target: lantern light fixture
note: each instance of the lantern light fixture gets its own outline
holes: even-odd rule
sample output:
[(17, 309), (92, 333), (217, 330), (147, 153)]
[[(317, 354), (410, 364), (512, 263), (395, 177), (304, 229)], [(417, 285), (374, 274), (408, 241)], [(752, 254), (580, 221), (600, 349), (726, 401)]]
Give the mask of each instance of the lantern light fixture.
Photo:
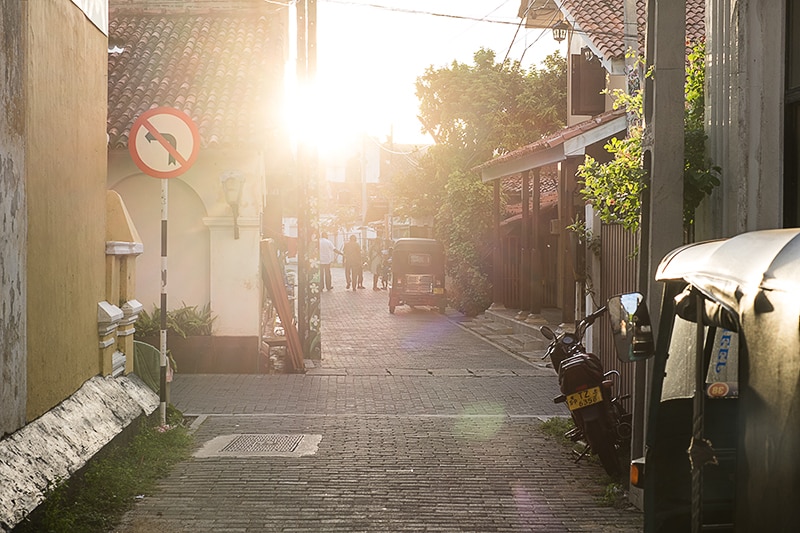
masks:
[(564, 20), (561, 20), (553, 26), (552, 25), (553, 38), (559, 43), (563, 42), (567, 37), (569, 26)]
[(243, 186), (245, 179), (243, 174), (237, 170), (232, 170), (224, 173), (219, 177), (223, 188), (226, 202), (231, 208), (233, 216), (234, 239), (239, 239), (239, 235), (238, 218)]

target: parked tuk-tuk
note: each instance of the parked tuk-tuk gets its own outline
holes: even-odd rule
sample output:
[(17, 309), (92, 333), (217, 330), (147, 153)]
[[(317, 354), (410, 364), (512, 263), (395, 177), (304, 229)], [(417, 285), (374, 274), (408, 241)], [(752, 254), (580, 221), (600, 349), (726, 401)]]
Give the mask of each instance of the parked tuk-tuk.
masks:
[(645, 532), (703, 531), (798, 531), (800, 525), (800, 229), (748, 232), (729, 239), (688, 245), (674, 250), (662, 260), (655, 279), (665, 283), (657, 336), (654, 340), (642, 296), (634, 293), (609, 299), (609, 314), (620, 359), (634, 361), (653, 356), (649, 384), (645, 458), (631, 462), (631, 483), (644, 488)]
[(392, 278), (389, 296), (389, 312), (393, 314), (397, 306), (402, 305), (436, 307), (440, 313), (445, 313), (446, 303), (445, 276), (445, 262), (444, 249), (441, 243), (433, 239), (421, 238), (401, 238), (394, 243), (392, 254)]

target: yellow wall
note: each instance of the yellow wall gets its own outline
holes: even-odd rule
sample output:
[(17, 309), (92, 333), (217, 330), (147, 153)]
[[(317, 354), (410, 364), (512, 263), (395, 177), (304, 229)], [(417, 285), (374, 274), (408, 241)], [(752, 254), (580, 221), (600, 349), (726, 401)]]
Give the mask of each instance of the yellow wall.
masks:
[(99, 373), (97, 304), (104, 299), (106, 165), (107, 39), (70, 0), (27, 2), (28, 17), (25, 47), (27, 103), (26, 191), (28, 202), (28, 358), (28, 421), (39, 416), (77, 390), (85, 380)]

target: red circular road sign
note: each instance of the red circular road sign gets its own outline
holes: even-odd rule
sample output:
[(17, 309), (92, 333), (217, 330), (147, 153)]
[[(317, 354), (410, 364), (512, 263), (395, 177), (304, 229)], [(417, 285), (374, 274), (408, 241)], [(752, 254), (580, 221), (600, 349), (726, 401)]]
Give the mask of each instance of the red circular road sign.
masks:
[(136, 120), (131, 128), (128, 144), (132, 159), (143, 172), (155, 178), (171, 178), (181, 175), (191, 167), (198, 156), (200, 141), (199, 131), (193, 121), (184, 113), (174, 108), (158, 107), (142, 113)]

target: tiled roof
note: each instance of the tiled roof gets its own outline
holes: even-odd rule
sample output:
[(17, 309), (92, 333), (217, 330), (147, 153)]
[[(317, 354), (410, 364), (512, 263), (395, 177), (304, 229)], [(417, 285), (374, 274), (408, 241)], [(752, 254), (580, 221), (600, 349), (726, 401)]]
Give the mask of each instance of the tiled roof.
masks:
[(619, 109), (606, 112), (574, 125), (565, 128), (549, 136), (495, 158), (472, 169), (477, 172), (495, 165), (521, 158), (527, 155), (560, 145), (567, 141), (599, 126), (609, 123), (625, 114), (624, 109)]
[[(620, 58), (624, 57), (625, 47), (623, 36), (623, 21), (624, 17), (623, 0), (562, 0), (562, 9), (573, 24), (576, 31), (583, 32), (601, 52), (605, 59)], [(686, 33), (688, 42), (696, 42), (705, 38), (705, 0), (686, 0)], [(644, 50), (644, 40), (646, 24), (645, 9), (646, 0), (637, 0), (637, 19), (639, 46), (640, 50)]]
[[(540, 182), (540, 207), (545, 207), (557, 204), (558, 169), (557, 165), (553, 164), (541, 167)], [(506, 216), (512, 216), (521, 214), (522, 210), (522, 204), (521, 200), (522, 190), (522, 176), (518, 174), (501, 181), (501, 190), (506, 196), (508, 203), (505, 208)], [(529, 180), (529, 185), (532, 193), (533, 184), (533, 180)]]
[(108, 71), (108, 115), (107, 130), (110, 148), (126, 148), (132, 122), (143, 112), (154, 107), (165, 106), (177, 108), (191, 117), (199, 129), (202, 147), (242, 147), (263, 146), (267, 138), (270, 116), (278, 99), (270, 97), (283, 89), (283, 38), (285, 13), (281, 13), (275, 5), (259, 1), (221, 2), (198, 1), (188, 2), (112, 0), (109, 15), (109, 46), (118, 46), (124, 51), (109, 54)]
[[(558, 180), (558, 168), (556, 164), (552, 164), (541, 167), (540, 172), (540, 194), (543, 195), (556, 192)], [(522, 191), (522, 176), (518, 174), (501, 181), (501, 186), (502, 192), (508, 196), (521, 197)], [(532, 191), (533, 180), (531, 178), (529, 185)]]

